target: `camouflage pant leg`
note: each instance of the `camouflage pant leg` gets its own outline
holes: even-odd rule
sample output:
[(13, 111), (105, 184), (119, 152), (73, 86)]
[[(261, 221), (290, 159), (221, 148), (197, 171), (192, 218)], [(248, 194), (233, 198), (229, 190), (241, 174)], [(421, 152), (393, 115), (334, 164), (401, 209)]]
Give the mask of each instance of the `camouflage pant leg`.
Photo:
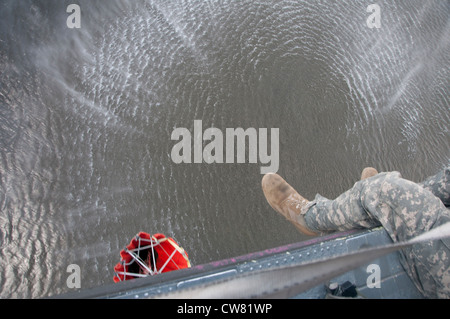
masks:
[(361, 228), (370, 228), (381, 225), (379, 221), (371, 216), (364, 208), (362, 201), (363, 190), (367, 189), (366, 185), (370, 182), (372, 189), (379, 188), (382, 181), (381, 174), (378, 174), (376, 179), (372, 178), (357, 182), (352, 188), (342, 194), (334, 200), (330, 200), (318, 194), (316, 196), (303, 211), (306, 224), (311, 230), (320, 232), (339, 231)]
[[(308, 206), (304, 213), (304, 217), (308, 227), (317, 231), (342, 230), (356, 228), (370, 228), (381, 224), (387, 231), (394, 242), (407, 240), (440, 225), (450, 221), (450, 212), (434, 194), (417, 184), (401, 178), (399, 172), (381, 173), (371, 178), (358, 182), (349, 190), (334, 200), (329, 200), (319, 195)], [(420, 291), (427, 297), (450, 297), (450, 242), (447, 238), (425, 244), (418, 244), (403, 250), (401, 261), (405, 269)]]
[(437, 174), (430, 177), (421, 183), (418, 184), (431, 191), (436, 197), (440, 198), (446, 207), (450, 207), (450, 167), (448, 167)]

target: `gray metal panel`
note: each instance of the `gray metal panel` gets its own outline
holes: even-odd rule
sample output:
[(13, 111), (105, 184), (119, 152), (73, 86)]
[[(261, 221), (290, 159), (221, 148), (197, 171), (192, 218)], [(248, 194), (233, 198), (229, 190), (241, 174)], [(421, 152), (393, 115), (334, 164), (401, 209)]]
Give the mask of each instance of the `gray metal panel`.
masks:
[[(332, 281), (340, 283), (347, 281), (354, 283), (357, 287), (360, 294), (367, 298), (387, 298), (391, 299), (396, 298), (424, 298), (414, 285), (411, 280), (402, 267), (399, 260), (400, 252), (395, 252), (375, 260), (363, 266), (355, 269), (336, 278)], [(384, 229), (379, 228), (377, 229), (352, 236), (335, 241), (344, 247), (344, 251), (339, 252), (351, 252), (359, 250), (363, 248), (375, 247), (393, 243)], [(369, 288), (366, 281), (371, 273), (367, 271), (367, 267), (372, 264), (379, 265), (381, 279), (380, 288)], [(324, 285), (320, 285), (308, 291), (297, 296), (297, 298), (324, 298), (326, 293)], [(333, 252), (330, 256), (335, 254)]]
[[(385, 245), (393, 242), (383, 228), (377, 228), (372, 230), (338, 233), (320, 238), (314, 238), (306, 242), (297, 243), (264, 251), (198, 266), (155, 276), (98, 288), (88, 291), (67, 295), (63, 297), (75, 298), (146, 298), (176, 290), (180, 288), (190, 287), (249, 272), (317, 260), (344, 254), (365, 248)], [(423, 298), (405, 272), (399, 261), (399, 253), (395, 252), (373, 261), (368, 264), (346, 273), (332, 280), (339, 283), (349, 281), (355, 284), (362, 295), (368, 298)], [(380, 288), (367, 288), (367, 279), (369, 274), (366, 267), (371, 264), (375, 264), (379, 266), (381, 278)], [(321, 284), (295, 297), (296, 298), (325, 298), (326, 292), (325, 286)]]

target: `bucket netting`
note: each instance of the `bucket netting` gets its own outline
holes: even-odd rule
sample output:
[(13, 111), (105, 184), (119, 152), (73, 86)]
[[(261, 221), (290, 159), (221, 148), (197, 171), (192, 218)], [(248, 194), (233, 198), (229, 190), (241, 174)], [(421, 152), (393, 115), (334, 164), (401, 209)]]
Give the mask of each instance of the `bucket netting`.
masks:
[(144, 232), (140, 232), (131, 240), (130, 244), (120, 252), (121, 260), (114, 268), (115, 273), (114, 278), (114, 282), (118, 282), (137, 278), (151, 276), (166, 272), (191, 267), (187, 254), (172, 238), (168, 238), (161, 234), (154, 234), (153, 236)]

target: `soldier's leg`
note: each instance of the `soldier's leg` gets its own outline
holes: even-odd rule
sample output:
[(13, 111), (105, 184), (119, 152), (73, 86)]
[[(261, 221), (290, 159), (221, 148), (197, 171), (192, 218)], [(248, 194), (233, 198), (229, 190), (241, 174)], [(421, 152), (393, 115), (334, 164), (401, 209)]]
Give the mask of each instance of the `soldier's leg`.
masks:
[(334, 200), (330, 200), (318, 194), (313, 201), (309, 202), (307, 206), (302, 211), (307, 226), (312, 230), (318, 232), (341, 231), (360, 228), (370, 228), (381, 225), (379, 221), (367, 212), (362, 202), (362, 192), (366, 189), (366, 185), (372, 185), (372, 188), (380, 188), (385, 174), (384, 172), (368, 179), (364, 179), (354, 184), (352, 188), (343, 193)]
[(428, 178), (426, 180), (418, 184), (430, 191), (443, 202), (446, 207), (450, 207), (450, 168), (449, 166), (435, 175)]
[[(435, 197), (431, 192), (417, 184), (401, 178), (399, 172), (381, 173), (363, 181), (358, 182), (349, 190), (334, 200), (329, 200), (318, 195), (302, 212), (307, 227), (314, 231), (342, 230), (354, 228), (371, 227), (382, 224), (394, 242), (407, 240), (440, 225), (450, 221), (450, 214), (439, 198)], [(418, 288), (428, 297), (450, 297), (450, 240), (439, 240), (425, 244), (418, 244), (402, 251), (402, 264)]]
[[(400, 178), (394, 174), (386, 174), (380, 189), (375, 191), (369, 187), (363, 192), (362, 202), (365, 208), (372, 216), (379, 220), (394, 241), (405, 241), (450, 221), (450, 211), (444, 206), (442, 201), (427, 189), (413, 182)], [(402, 250), (402, 264), (418, 288), (428, 297), (443, 297), (450, 298), (450, 239), (443, 239), (424, 244), (418, 244)]]

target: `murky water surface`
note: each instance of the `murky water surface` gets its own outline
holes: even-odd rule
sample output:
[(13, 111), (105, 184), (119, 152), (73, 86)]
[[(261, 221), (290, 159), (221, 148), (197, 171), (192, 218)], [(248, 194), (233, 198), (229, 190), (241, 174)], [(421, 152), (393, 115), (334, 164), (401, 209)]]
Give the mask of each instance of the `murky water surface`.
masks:
[(119, 252), (138, 231), (160, 232), (173, 237), (186, 249), (194, 265), (256, 251), (306, 239), (266, 204), (260, 186), (260, 163), (175, 164), (171, 157), (173, 129), (183, 126), (193, 132), (194, 120), (202, 120), (203, 128), (279, 128), (279, 173), (309, 199), (317, 193), (333, 198), (354, 184), (364, 167), (370, 165), (382, 170), (400, 170), (405, 178), (419, 181), (450, 163), (449, 69), (450, 61), (450, 8), (447, 1), (380, 1), (381, 28), (369, 28), (366, 22), (371, 13), (365, 11), (372, 1), (151, 1), (76, 1), (81, 7), (81, 29), (70, 29), (66, 26), (68, 1), (5, 0), (0, 3), (0, 219), (0, 296), (4, 298), (48, 296), (68, 291), (66, 267), (71, 264), (80, 265), (82, 289), (112, 283), (113, 267), (119, 260)]

